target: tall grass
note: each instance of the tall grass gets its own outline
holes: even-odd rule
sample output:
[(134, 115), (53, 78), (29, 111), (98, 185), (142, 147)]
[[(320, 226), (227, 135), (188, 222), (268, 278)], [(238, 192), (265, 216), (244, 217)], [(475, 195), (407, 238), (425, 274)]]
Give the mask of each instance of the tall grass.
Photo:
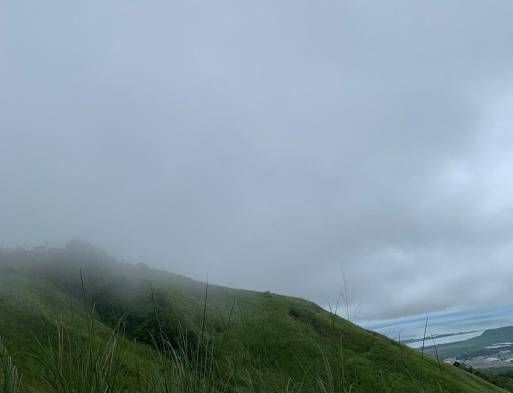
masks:
[(138, 383), (138, 393), (205, 393), (222, 392), (218, 370), (214, 355), (214, 345), (206, 333), (207, 327), (208, 282), (205, 289), (201, 326), (196, 344), (190, 342), (188, 332), (179, 323), (178, 336), (171, 340), (163, 329), (159, 318), (159, 314), (154, 299), (154, 294), (152, 289), (152, 299), (154, 307), (154, 313), (159, 329), (159, 338), (152, 337), (154, 345), (154, 354), (151, 374), (147, 376), (144, 384)]
[[(133, 343), (129, 342), (123, 334), (123, 319), (111, 331), (96, 322), (93, 304), (88, 324), (80, 323), (78, 318), (71, 317), (71, 321), (57, 321), (56, 336), (39, 343), (37, 353), (33, 356), (41, 371), (40, 378), (45, 392), (52, 393), (307, 393), (358, 393), (354, 380), (346, 377), (343, 341), (340, 335), (336, 355), (328, 356), (319, 346), (319, 368), (315, 370), (303, 370), (298, 358), (298, 368), (304, 371), (303, 380), (297, 381), (290, 378), (285, 382), (268, 379), (269, 374), (262, 370), (238, 364), (236, 359), (225, 359), (217, 355), (215, 342), (208, 330), (207, 316), (208, 286), (203, 306), (203, 318), (196, 340), (190, 340), (188, 331), (180, 327), (178, 337), (168, 337), (161, 327), (157, 337), (153, 337), (154, 348), (144, 364), (135, 364), (130, 356)], [(20, 377), (11, 357), (0, 340), (0, 349), (2, 393), (21, 393)], [(424, 392), (422, 381), (412, 381), (412, 391)], [(393, 392), (381, 374), (381, 392)], [(158, 313), (155, 309), (155, 316), (160, 327)], [(232, 307), (228, 321), (231, 320)]]
[(80, 330), (73, 331), (66, 327), (62, 321), (57, 324), (57, 337), (54, 343), (50, 338), (47, 343), (39, 343), (39, 350), (35, 357), (42, 369), (41, 379), (51, 393), (124, 393), (130, 391), (129, 381), (129, 370), (125, 367), (126, 353), (123, 346), (120, 346), (120, 338), (116, 328), (106, 340), (100, 337), (96, 329), (94, 318), (92, 318), (85, 334), (80, 334)]
[(2, 382), (3, 393), (17, 393), (20, 389), (20, 385), (21, 379), (19, 375), (16, 367), (13, 360), (8, 351), (1, 338), (0, 339), (0, 356), (1, 368), (0, 379)]
[(352, 393), (355, 386), (346, 379), (344, 369), (344, 355), (343, 355), (342, 346), (339, 351), (338, 367), (334, 367), (327, 356), (321, 351), (322, 364), (323, 366), (320, 373), (314, 377), (319, 388), (320, 393)]
[[(337, 356), (333, 358), (319, 350), (319, 370), (304, 370), (304, 381), (295, 381), (290, 378), (282, 385), (266, 380), (266, 374), (257, 369), (245, 368), (216, 359), (214, 343), (204, 335), (203, 342), (193, 344), (187, 340), (187, 332), (183, 331), (176, 347), (176, 340), (168, 340), (163, 331), (160, 339), (155, 338), (153, 357), (148, 358), (149, 364), (130, 366), (128, 357), (131, 344), (121, 335), (122, 323), (107, 338), (92, 319), (85, 333), (75, 330), (62, 321), (57, 324), (56, 338), (39, 343), (39, 350), (34, 356), (41, 369), (40, 379), (44, 386), (44, 392), (53, 393), (307, 393), (358, 393), (357, 385), (346, 377), (344, 363), (344, 352), (341, 344)], [(22, 390), (20, 386), (20, 378), (11, 356), (0, 342), (2, 393), (21, 393), (35, 390)], [(380, 373), (380, 388), (376, 392), (388, 393), (393, 391), (387, 384), (385, 378)], [(421, 382), (412, 380), (412, 392), (425, 392)], [(438, 385), (439, 392), (443, 392), (442, 387)]]
[(162, 345), (155, 346), (155, 354), (150, 375), (146, 377), (146, 382), (144, 387), (139, 386), (139, 393), (208, 393), (221, 391), (218, 387), (218, 382), (216, 366), (212, 350), (208, 345), (203, 348), (202, 352), (192, 351), (191, 350), (184, 334), (179, 348), (173, 347), (170, 342), (166, 339)]

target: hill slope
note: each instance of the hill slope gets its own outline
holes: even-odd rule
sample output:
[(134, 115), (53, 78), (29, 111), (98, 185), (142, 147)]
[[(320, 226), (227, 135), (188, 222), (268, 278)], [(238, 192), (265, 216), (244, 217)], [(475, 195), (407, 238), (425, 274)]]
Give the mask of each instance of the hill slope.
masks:
[[(378, 392), (455, 392), (505, 392), (476, 377), (451, 366), (443, 365), (385, 337), (363, 329), (329, 313), (309, 301), (267, 293), (231, 289), (202, 283), (169, 273), (150, 269), (143, 265), (122, 264), (103, 253), (80, 243), (73, 243), (66, 249), (0, 250), (0, 332), (19, 367), (27, 391), (51, 392), (60, 391), (43, 381), (50, 371), (42, 356), (48, 338), (56, 342), (56, 320), (63, 330), (84, 338), (92, 321), (99, 337), (105, 344), (119, 321), (123, 320), (120, 341), (125, 349), (125, 354), (117, 359), (125, 373), (124, 383), (136, 385), (135, 374), (150, 375), (154, 370), (162, 341), (174, 353), (183, 353), (185, 359), (201, 359), (197, 380), (213, 379), (208, 389), (195, 382), (194, 391), (333, 392), (373, 393)], [(204, 371), (208, 363), (207, 356), (216, 361), (209, 375)], [(62, 346), (71, 352), (80, 344), (67, 345)], [(160, 388), (152, 391), (185, 391)]]

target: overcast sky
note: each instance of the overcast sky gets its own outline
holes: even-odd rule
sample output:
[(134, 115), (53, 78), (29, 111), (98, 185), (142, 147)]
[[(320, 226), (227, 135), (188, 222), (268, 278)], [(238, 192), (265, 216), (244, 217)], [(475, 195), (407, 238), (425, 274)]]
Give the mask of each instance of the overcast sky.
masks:
[(344, 271), (356, 303), (364, 305), (361, 317), (375, 319), (441, 310), (448, 307), (510, 302), (513, 268), (513, 2), (493, 0), (430, 1), (306, 0), (203, 1), (111, 0), (70, 1), (0, 0), (0, 244), (7, 246), (61, 245), (75, 237), (87, 240), (126, 260), (150, 265), (224, 285), (296, 295), (322, 303), (336, 297)]

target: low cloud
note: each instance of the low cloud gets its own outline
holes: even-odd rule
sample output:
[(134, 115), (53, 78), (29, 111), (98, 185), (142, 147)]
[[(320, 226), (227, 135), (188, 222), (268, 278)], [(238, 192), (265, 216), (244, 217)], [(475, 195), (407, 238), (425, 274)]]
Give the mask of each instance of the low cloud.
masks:
[(306, 297), (322, 304), (338, 295), (342, 272), (349, 279), (355, 302), (363, 306), (362, 318), (386, 318), (473, 304), (505, 303), (512, 278), (513, 188), (509, 182), (513, 168), (513, 119), (509, 109), (513, 103), (513, 54), (511, 48), (513, 4), (507, 2), (449, 1), (428, 3), (347, 1), (319, 4), (307, 1), (212, 2), (89, 2), (79, 5), (56, 1), (41, 5), (9, 0), (4, 5), (0, 51), (0, 242), (8, 246), (63, 243), (73, 237), (82, 237), (126, 259), (147, 264), (222, 284)]

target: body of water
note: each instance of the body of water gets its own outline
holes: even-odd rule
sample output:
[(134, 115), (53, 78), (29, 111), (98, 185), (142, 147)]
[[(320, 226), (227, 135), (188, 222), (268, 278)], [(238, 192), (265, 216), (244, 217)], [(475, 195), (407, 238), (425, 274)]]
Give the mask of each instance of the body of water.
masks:
[[(437, 337), (431, 338), (431, 336), (427, 337), (425, 341), (425, 346), (431, 346), (435, 343), (437, 345), (449, 343), (458, 341), (462, 341), (479, 336), (484, 332), (482, 331), (475, 331), (477, 332), (462, 333), (456, 334), (449, 336)], [(419, 340), (407, 343), (411, 348), (421, 348), (423, 344), (423, 341), (420, 337)]]
[[(500, 305), (502, 306), (456, 309), (429, 314), (417, 315), (395, 319), (375, 321), (360, 321), (360, 325), (370, 330), (376, 331), (396, 340), (400, 337), (401, 341), (418, 339), (418, 341), (407, 344), (413, 347), (421, 347), (427, 317), (428, 323), (427, 336), (453, 334), (450, 336), (436, 338), (436, 343), (440, 344), (465, 340), (480, 335), (484, 330), (507, 326), (513, 326), (513, 305)], [(426, 345), (432, 345), (432, 339), (426, 340)]]

